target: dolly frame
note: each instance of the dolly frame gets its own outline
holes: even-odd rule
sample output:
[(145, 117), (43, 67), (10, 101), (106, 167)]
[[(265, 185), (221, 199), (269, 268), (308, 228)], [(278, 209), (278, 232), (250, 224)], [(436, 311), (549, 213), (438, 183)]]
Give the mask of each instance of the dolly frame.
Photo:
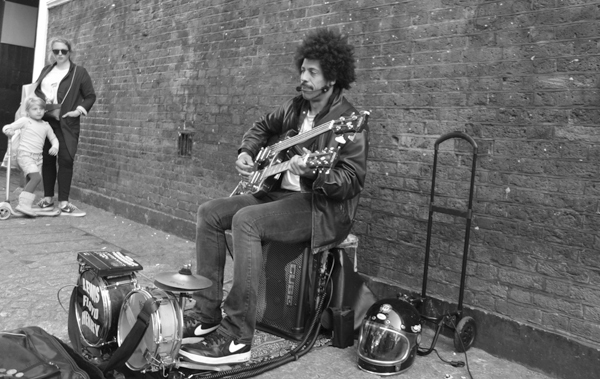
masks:
[[(477, 332), (475, 321), (472, 317), (468, 316), (463, 317), (463, 303), (471, 224), (473, 215), (472, 208), (478, 150), (477, 144), (473, 138), (461, 131), (455, 131), (443, 135), (435, 141), (429, 210), (422, 289), (420, 297), (409, 299), (420, 311), (427, 297), (427, 285), (431, 243), (431, 236), (433, 224), (433, 216), (435, 212), (466, 218), (466, 226), (459, 293), (457, 308), (456, 312), (447, 312), (438, 317), (427, 316), (421, 312), (422, 321), (436, 324), (435, 334), (429, 348), (418, 348), (418, 355), (427, 355), (433, 351), (441, 330), (444, 325), (454, 328), (454, 346), (456, 351), (461, 352), (467, 351), (471, 347), (475, 340)], [(443, 207), (435, 204), (435, 194), (436, 176), (439, 145), (447, 140), (459, 138), (468, 142), (473, 150), (468, 206), (466, 211)]]

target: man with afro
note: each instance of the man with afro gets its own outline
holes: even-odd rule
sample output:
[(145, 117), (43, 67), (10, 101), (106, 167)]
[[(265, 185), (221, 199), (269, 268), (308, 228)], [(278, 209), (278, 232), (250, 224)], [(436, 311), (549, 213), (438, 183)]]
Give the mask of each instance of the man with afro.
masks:
[[(307, 35), (297, 49), (294, 60), (299, 73), (299, 86), (295, 89), (300, 93), (254, 123), (244, 135), (238, 153), (236, 168), (242, 180), (232, 196), (211, 200), (200, 205), (197, 214), (196, 236), (197, 274), (210, 279), (214, 285), (206, 289), (193, 293), (194, 308), (185, 312), (184, 337), (180, 355), (195, 362), (215, 365), (249, 361), (256, 321), (257, 297), (262, 266), (263, 242), (275, 242), (288, 244), (307, 243), (315, 254), (339, 245), (350, 231), (357, 208), (360, 194), (364, 187), (367, 165), (368, 139), (365, 121), (360, 131), (340, 136), (333, 130), (321, 127), (331, 121), (348, 120), (361, 113), (341, 94), (355, 81), (354, 50), (345, 36), (329, 29), (317, 29)], [(278, 152), (280, 149), (289, 160), (289, 169), (280, 175), (270, 178), (273, 182), (250, 185), (258, 168), (265, 167), (273, 157), (269, 153), (266, 160), (263, 152)], [(232, 232), (234, 275), (232, 289), (222, 303), (224, 269), (226, 258), (226, 232), (229, 228)], [(308, 165), (306, 157), (310, 152), (325, 150), (338, 152), (335, 162), (329, 170), (315, 170)], [(285, 145), (286, 140), (296, 142), (293, 146)], [(287, 140), (282, 138), (291, 134), (298, 135)]]

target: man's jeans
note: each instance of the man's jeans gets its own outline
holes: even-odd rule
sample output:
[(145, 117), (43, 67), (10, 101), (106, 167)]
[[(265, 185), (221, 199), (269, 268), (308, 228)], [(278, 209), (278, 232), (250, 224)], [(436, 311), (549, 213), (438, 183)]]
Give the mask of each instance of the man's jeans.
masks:
[[(310, 193), (291, 192), (283, 190), (270, 193), (259, 199), (251, 195), (242, 195), (211, 200), (201, 205), (198, 210), (196, 232), (196, 246), (197, 274), (212, 280), (212, 286), (193, 295), (203, 323), (221, 323), (220, 329), (232, 337), (236, 338), (238, 343), (251, 344), (255, 330), (257, 294), (259, 285), (259, 278), (262, 268), (262, 241), (271, 241), (291, 244), (310, 241), (312, 232), (312, 205)], [(234, 270), (233, 285), (223, 305), (226, 318), (222, 320), (221, 307), (223, 292), (223, 280), (226, 257), (226, 240), (224, 231), (231, 228), (233, 235), (233, 258)]]

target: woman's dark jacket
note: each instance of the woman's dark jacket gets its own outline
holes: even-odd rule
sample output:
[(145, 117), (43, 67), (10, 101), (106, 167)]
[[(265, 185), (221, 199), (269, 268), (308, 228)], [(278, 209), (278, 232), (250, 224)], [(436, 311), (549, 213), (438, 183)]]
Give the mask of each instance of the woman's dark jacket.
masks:
[[(60, 82), (57, 94), (57, 102), (60, 103), (64, 100), (61, 107), (60, 114), (60, 127), (64, 136), (67, 149), (73, 159), (76, 154), (80, 132), (80, 117), (61, 117), (66, 113), (76, 110), (81, 105), (88, 113), (95, 102), (96, 97), (91, 78), (85, 68), (77, 66), (72, 61), (67, 75)], [(38, 85), (35, 91), (37, 97), (47, 100), (41, 89), (41, 83), (44, 78), (52, 69), (56, 63), (44, 67), (37, 81)], [(53, 119), (43, 118), (48, 121), (54, 129), (58, 127), (59, 122)], [(69, 90), (74, 71), (75, 75), (71, 89)]]
[[(308, 141), (310, 151), (321, 151), (327, 147), (340, 147), (337, 161), (331, 170), (320, 172), (314, 181), (301, 176), (300, 181), (303, 192), (312, 192), (312, 234), (311, 247), (314, 253), (334, 247), (343, 241), (350, 231), (358, 205), (360, 193), (364, 187), (367, 166), (368, 146), (368, 130), (365, 122), (364, 131), (355, 134), (353, 140), (345, 136), (346, 143), (340, 144), (335, 140), (336, 134), (329, 131), (315, 138), (312, 144)], [(273, 136), (280, 136), (291, 130), (297, 131), (304, 119), (309, 108), (309, 103), (300, 95), (286, 102), (275, 111), (266, 115), (254, 124), (244, 135), (239, 152), (246, 151), (254, 158), (262, 147), (268, 145)], [(340, 90), (336, 89), (332, 95), (328, 104), (314, 119), (315, 128), (331, 120), (337, 120), (342, 116), (348, 117), (353, 113), (358, 114), (357, 110), (343, 97)]]

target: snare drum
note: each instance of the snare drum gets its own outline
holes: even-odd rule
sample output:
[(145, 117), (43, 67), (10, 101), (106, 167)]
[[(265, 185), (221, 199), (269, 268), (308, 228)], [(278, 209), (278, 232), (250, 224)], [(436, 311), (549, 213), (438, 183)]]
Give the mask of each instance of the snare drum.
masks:
[(78, 287), (77, 301), (75, 306), (77, 322), (83, 343), (90, 347), (99, 347), (112, 342), (116, 342), (118, 316), (125, 296), (137, 286), (137, 280), (134, 272), (116, 277), (101, 277), (93, 270), (86, 270), (81, 273), (77, 283)]
[(158, 309), (151, 315), (151, 319), (143, 337), (126, 364), (132, 370), (137, 371), (146, 370), (157, 371), (175, 363), (181, 345), (183, 332), (183, 312), (176, 298), (172, 293), (157, 288), (138, 289), (129, 293), (124, 301), (119, 315), (117, 336), (117, 340), (120, 347), (135, 324), (138, 316), (146, 301), (153, 298), (160, 302)]

